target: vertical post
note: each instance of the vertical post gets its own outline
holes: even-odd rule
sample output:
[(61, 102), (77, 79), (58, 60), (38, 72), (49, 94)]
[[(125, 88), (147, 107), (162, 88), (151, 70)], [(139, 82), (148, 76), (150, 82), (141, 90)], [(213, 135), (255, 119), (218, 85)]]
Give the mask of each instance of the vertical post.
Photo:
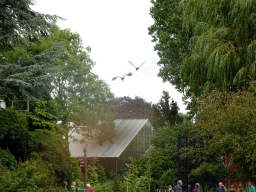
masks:
[(116, 172), (116, 177), (118, 172), (117, 169), (117, 162), (118, 162), (116, 157), (116, 163), (115, 161), (116, 167), (115, 166)]
[(27, 100), (27, 110), (29, 113), (29, 100)]
[(84, 147), (84, 164), (85, 162), (84, 169), (84, 173), (85, 171), (84, 176), (84, 187), (86, 190), (87, 178), (87, 160), (86, 147)]

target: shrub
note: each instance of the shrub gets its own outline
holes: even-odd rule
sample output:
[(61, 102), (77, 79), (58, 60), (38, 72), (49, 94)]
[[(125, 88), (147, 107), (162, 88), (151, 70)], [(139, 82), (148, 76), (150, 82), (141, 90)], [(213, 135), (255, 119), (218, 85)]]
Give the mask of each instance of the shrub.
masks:
[(2, 173), (0, 180), (0, 191), (11, 192), (16, 191), (14, 192), (23, 191), (49, 191), (50, 189), (54, 189), (57, 191), (61, 189), (57, 187), (55, 182), (55, 178), (51, 173), (47, 166), (39, 159), (35, 160), (30, 160), (26, 161), (23, 163), (19, 163), (17, 169), (12, 171), (6, 169), (4, 173)]
[(88, 183), (92, 184), (96, 184), (100, 182), (102, 182), (106, 180), (106, 174), (104, 169), (102, 165), (99, 164), (94, 162), (90, 162), (88, 165)]
[(113, 192), (114, 186), (114, 182), (111, 180), (109, 180), (103, 183), (99, 183), (94, 185), (92, 185), (92, 187), (94, 191), (95, 192)]
[(6, 150), (0, 149), (0, 159), (3, 166), (4, 167), (8, 168), (13, 169), (17, 167), (17, 162), (14, 156), (14, 155), (11, 154), (8, 148)]
[(25, 116), (20, 113), (9, 108), (5, 109), (0, 108), (0, 148), (5, 149), (9, 148), (10, 152), (14, 155), (17, 161), (21, 159), (22, 160), (26, 160), (29, 154), (31, 153), (30, 142), (31, 141), (27, 123)]

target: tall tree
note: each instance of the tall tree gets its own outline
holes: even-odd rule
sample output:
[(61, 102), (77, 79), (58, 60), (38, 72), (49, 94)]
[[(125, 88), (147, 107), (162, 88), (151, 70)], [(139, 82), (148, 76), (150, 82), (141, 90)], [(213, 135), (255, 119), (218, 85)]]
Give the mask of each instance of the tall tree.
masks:
[[(255, 115), (256, 111), (256, 101), (255, 97), (256, 93), (256, 83), (252, 82), (248, 90), (239, 91), (235, 93), (230, 91), (223, 92), (218, 90), (215, 90), (210, 93), (203, 95), (199, 101), (197, 107), (198, 113), (194, 126), (197, 134), (194, 139), (198, 139), (199, 135), (202, 145), (186, 149), (189, 151), (184, 151), (183, 156), (190, 156), (191, 154), (194, 160), (200, 163), (200, 166), (191, 173), (195, 175), (200, 175), (205, 172), (209, 172), (220, 177), (224, 175), (234, 180), (235, 179), (240, 180), (245, 176), (245, 180), (255, 178), (252, 174), (255, 174), (254, 169), (256, 162), (256, 153), (255, 149), (256, 143), (256, 132), (255, 127), (256, 119)], [(221, 156), (232, 157), (230, 167), (236, 166), (236, 170), (232, 171), (228, 168), (224, 168)], [(208, 139), (210, 135), (213, 139)]]
[[(21, 0), (17, 1), (13, 0), (4, 0), (0, 2), (0, 65), (0, 85), (1, 89), (0, 97), (6, 100), (21, 99), (49, 99), (51, 86), (50, 81), (53, 71), (51, 67), (57, 56), (58, 44), (55, 44), (41, 52), (32, 56), (18, 58), (15, 56), (9, 60), (5, 55), (10, 51), (12, 51), (18, 47), (29, 46), (33, 50), (33, 44), (43, 36), (49, 36), (51, 30), (55, 26), (51, 23), (63, 18), (61, 18), (55, 15), (42, 14), (34, 11), (29, 7), (33, 4), (32, 0)], [(17, 55), (22, 56), (18, 53)]]
[(164, 91), (161, 99), (159, 102), (159, 103), (153, 105), (152, 108), (153, 112), (153, 116), (151, 120), (151, 122), (154, 128), (157, 129), (167, 124), (171, 126), (176, 125), (182, 122), (183, 121), (183, 117), (179, 115), (178, 110), (179, 112), (179, 108), (176, 102), (172, 99), (170, 104), (170, 97), (168, 92)]
[[(38, 56), (36, 55), (48, 55), (44, 52), (53, 53), (47, 58), (52, 59), (54, 58), (54, 62), (47, 61), (40, 58), (37, 60), (46, 66), (41, 69), (35, 61), (35, 67), (43, 72), (43, 79), (38, 72), (37, 74), (27, 79), (34, 82), (33, 78), (39, 78), (42, 82), (43, 85), (48, 85), (50, 89), (42, 89), (33, 93), (41, 93), (38, 91), (43, 91), (47, 92), (49, 97), (37, 97), (33, 95), (37, 99), (44, 100), (54, 98), (59, 110), (59, 120), (62, 120), (62, 125), (66, 132), (66, 139), (68, 139), (70, 127), (68, 126), (68, 122), (74, 122), (74, 128), (82, 127), (86, 128), (86, 136), (92, 137), (92, 130), (97, 130), (96, 139), (101, 142), (106, 139), (111, 139), (114, 135), (114, 126), (113, 122), (114, 116), (114, 108), (109, 102), (113, 95), (106, 84), (96, 75), (91, 72), (92, 68), (95, 64), (90, 58), (90, 48), (88, 47), (84, 50), (79, 34), (73, 33), (69, 30), (59, 30), (57, 26), (55, 26), (48, 37), (41, 37), (38, 41), (20, 47), (16, 47), (11, 51), (4, 54), (6, 60), (2, 67), (9, 68), (10, 65), (6, 65), (7, 62), (15, 61), (19, 58), (33, 58)], [(30, 62), (25, 72), (29, 74), (29, 71), (33, 66)], [(56, 51), (49, 52), (48, 50), (57, 45), (58, 46)], [(36, 82), (35, 86), (39, 88), (40, 82)], [(15, 94), (19, 95), (17, 89), (13, 89)], [(20, 76), (24, 79), (24, 74)], [(19, 88), (24, 91), (23, 87)], [(4, 93), (5, 87), (2, 93)]]
[[(6, 60), (0, 66), (0, 97), (6, 101), (11, 100), (31, 100), (50, 99), (51, 97), (50, 93), (51, 93), (53, 87), (51, 84), (53, 77), (54, 72), (56, 73), (57, 69), (55, 65), (56, 59), (60, 51), (59, 49), (59, 45), (57, 44), (35, 55), (22, 55), (18, 54), (21, 56), (11, 63), (8, 61), (14, 59), (13, 54), (17, 54), (16, 52), (17, 50), (15, 49), (4, 55), (6, 56)], [(24, 47), (19, 48), (25, 51)]]
[[(255, 1), (245, 0), (247, 1), (207, 0), (193, 0), (183, 1), (177, 0), (173, 1), (167, 0), (157, 0), (152, 2), (153, 4), (150, 13), (155, 22), (149, 29), (149, 34), (153, 36), (153, 41), (157, 43), (155, 47), (160, 58), (159, 64), (162, 68), (159, 74), (163, 79), (168, 81), (175, 85), (178, 89), (184, 91), (186, 98), (194, 94), (198, 97), (205, 91), (209, 91), (216, 87), (223, 91), (229, 89), (234, 90), (243, 86), (247, 86), (248, 80), (255, 79), (255, 37), (256, 24), (255, 21)], [(196, 98), (189, 104), (189, 108), (195, 108)]]
[(247, 0), (243, 1), (237, 0), (232, 1), (222, 0), (189, 0), (180, 2), (180, 6), (183, 12), (183, 18), (184, 28), (188, 30), (193, 30), (193, 36), (190, 40), (189, 46), (190, 50), (189, 54), (183, 60), (180, 74), (182, 87), (186, 90), (198, 96), (205, 91), (212, 90), (212, 87), (216, 87), (223, 91), (247, 85), (248, 80), (255, 78), (255, 67), (256, 59), (255, 54), (256, 46), (256, 25), (255, 21), (256, 5), (256, 1)]
[[(79, 34), (70, 32), (69, 30), (61, 30), (55, 29), (49, 38), (45, 38), (45, 42), (42, 43), (42, 48), (48, 46), (57, 42), (61, 42), (61, 53), (56, 64), (59, 68), (52, 83), (54, 87), (52, 95), (61, 107), (62, 111), (61, 119), (64, 129), (66, 129), (66, 139), (70, 136), (67, 132), (71, 129), (68, 126), (68, 122), (73, 122), (75, 130), (78, 131), (79, 128), (84, 127), (86, 136), (98, 140), (100, 143), (107, 139), (111, 140), (114, 135), (114, 126), (113, 122), (114, 118), (114, 109), (109, 100), (114, 97), (106, 83), (102, 81), (99, 77), (91, 72), (92, 69), (95, 64), (90, 58), (91, 49), (88, 47), (84, 48)], [(92, 136), (92, 130), (97, 131), (96, 135)]]
[(182, 19), (182, 11), (179, 7), (180, 0), (150, 0), (153, 5), (150, 9), (150, 15), (154, 20), (154, 24), (149, 27), (149, 34), (153, 37), (152, 41), (157, 43), (156, 44), (153, 50), (157, 51), (160, 60), (158, 64), (161, 68), (159, 74), (158, 74), (164, 81), (168, 81), (174, 85), (175, 85), (177, 89), (181, 91), (181, 77), (179, 76), (181, 67), (181, 63), (183, 58), (186, 54), (188, 50), (188, 42), (191, 35), (191, 31), (183, 30)]
[(55, 15), (54, 16), (46, 14), (42, 14), (34, 11), (29, 7), (34, 4), (32, 0), (18, 0), (20, 1), (12, 0), (2, 0), (0, 3), (0, 53), (4, 52), (10, 49), (14, 46), (21, 43), (27, 43), (28, 41), (25, 41), (24, 37), (27, 37), (29, 41), (33, 41), (37, 40), (41, 35), (48, 36), (49, 34), (49, 28), (51, 28), (51, 22), (53, 22), (60, 18)]
[(116, 118), (119, 119), (136, 119), (151, 118), (153, 114), (152, 111), (151, 107), (151, 103), (145, 101), (144, 99), (137, 96), (134, 99), (129, 97), (125, 97), (115, 98), (112, 100), (113, 105), (116, 107)]

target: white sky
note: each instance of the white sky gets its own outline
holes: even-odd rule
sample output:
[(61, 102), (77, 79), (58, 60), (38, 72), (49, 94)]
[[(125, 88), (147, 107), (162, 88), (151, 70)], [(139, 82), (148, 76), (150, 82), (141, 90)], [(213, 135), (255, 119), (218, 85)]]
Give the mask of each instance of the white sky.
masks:
[[(92, 72), (96, 74), (109, 85), (111, 90), (116, 97), (123, 96), (128, 96), (133, 97), (137, 95), (143, 98), (148, 102), (156, 103), (160, 100), (163, 90), (168, 91), (171, 97), (177, 102), (181, 112), (186, 113), (185, 107), (182, 101), (182, 94), (178, 92), (170, 83), (163, 83), (161, 78), (157, 76), (160, 68), (157, 64), (159, 58), (154, 50), (154, 43), (151, 42), (151, 37), (148, 33), (148, 27), (154, 23), (154, 21), (149, 14), (150, 8), (152, 5), (149, 0), (96, 0), (35, 0), (36, 5), (30, 8), (38, 12), (57, 15), (67, 19), (65, 22), (59, 21), (58, 24), (61, 29), (70, 28), (72, 32), (79, 33), (83, 41), (84, 47), (91, 46), (91, 59), (97, 63)], [(112, 81), (112, 77), (121, 76), (130, 72), (134, 74), (132, 77), (126, 77), (123, 82), (119, 79)], [(128, 60), (137, 66), (147, 61), (137, 72)]]

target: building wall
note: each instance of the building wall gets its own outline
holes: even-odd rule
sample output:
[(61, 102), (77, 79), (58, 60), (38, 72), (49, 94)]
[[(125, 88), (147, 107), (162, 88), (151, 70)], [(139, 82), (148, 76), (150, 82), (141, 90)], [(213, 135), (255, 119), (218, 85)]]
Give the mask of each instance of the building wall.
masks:
[(151, 145), (151, 140), (154, 134), (152, 125), (148, 122), (143, 127), (135, 137), (132, 141), (123, 152), (118, 159), (119, 164), (118, 167), (118, 171), (125, 170), (125, 163), (129, 162), (129, 157), (133, 157), (137, 159), (144, 154), (148, 150)]
[(150, 142), (154, 134), (152, 125), (148, 122), (143, 127), (126, 148), (123, 152), (117, 159), (116, 157), (110, 158), (106, 158), (100, 157), (102, 158), (97, 158), (97, 160), (105, 169), (108, 178), (109, 177), (110, 177), (112, 172), (113, 173), (122, 174), (126, 169), (125, 163), (129, 163), (129, 157), (133, 157), (137, 159), (147, 151), (151, 145), (151, 143)]

